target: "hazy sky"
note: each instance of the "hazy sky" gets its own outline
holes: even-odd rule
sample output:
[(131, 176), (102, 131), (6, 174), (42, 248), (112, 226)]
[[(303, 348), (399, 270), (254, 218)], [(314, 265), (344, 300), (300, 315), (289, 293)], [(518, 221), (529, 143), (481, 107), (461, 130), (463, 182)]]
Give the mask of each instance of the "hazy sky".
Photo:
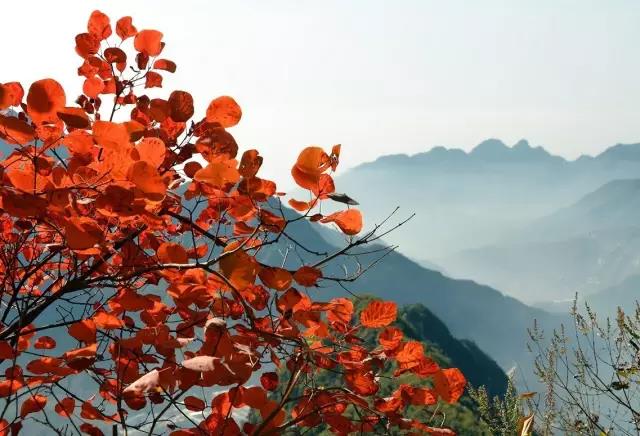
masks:
[(640, 142), (640, 0), (544, 0), (330, 1), (188, 1), (2, 1), (1, 3), (2, 27), (0, 81), (20, 80), (24, 85), (46, 76), (62, 81), (73, 99), (82, 84), (74, 72), (81, 61), (73, 51), (75, 34), (84, 31), (88, 16), (95, 7), (109, 14), (113, 20), (131, 14), (137, 27), (163, 30), (167, 44), (164, 55), (178, 63), (177, 73), (164, 79), (168, 90), (185, 88), (195, 95), (200, 115), (211, 98), (225, 94), (234, 96), (244, 110), (243, 121), (232, 130), (242, 147), (257, 147), (265, 157), (265, 177), (290, 168), (301, 146), (343, 144), (343, 168), (389, 153), (415, 153), (440, 145), (468, 148), (491, 136), (513, 143), (522, 137), (566, 157), (596, 153), (615, 142)]

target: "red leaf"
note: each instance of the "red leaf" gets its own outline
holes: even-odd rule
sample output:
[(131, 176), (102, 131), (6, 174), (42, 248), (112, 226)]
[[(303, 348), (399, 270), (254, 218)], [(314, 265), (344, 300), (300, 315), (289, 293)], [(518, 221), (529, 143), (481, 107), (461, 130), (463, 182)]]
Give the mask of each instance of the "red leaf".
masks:
[(87, 344), (96, 343), (96, 325), (94, 321), (90, 319), (79, 321), (73, 324), (69, 327), (68, 332), (71, 336), (78, 340)]
[(25, 145), (34, 140), (35, 131), (33, 127), (28, 124), (27, 122), (16, 117), (0, 115), (0, 139), (1, 139), (11, 144)]
[(266, 372), (261, 375), (260, 380), (261, 384), (265, 390), (272, 391), (276, 390), (278, 386), (279, 382), (279, 378), (276, 372)]
[(88, 128), (90, 126), (90, 122), (89, 118), (87, 114), (84, 110), (80, 108), (70, 107), (66, 107), (57, 112), (58, 117), (69, 127), (73, 128), (84, 129)]
[(405, 343), (395, 357), (398, 362), (404, 364), (413, 363), (415, 362), (416, 364), (423, 358), (424, 354), (424, 348), (421, 342), (414, 341), (410, 341)]
[(119, 37), (123, 40), (136, 35), (137, 31), (136, 27), (132, 23), (132, 17), (126, 16), (119, 19), (116, 24), (116, 32)]
[(47, 402), (47, 398), (42, 395), (37, 394), (27, 398), (22, 404), (20, 410), (20, 417), (23, 418), (29, 414), (38, 412), (44, 408)]
[(61, 85), (53, 79), (42, 79), (32, 84), (27, 95), (27, 111), (32, 120), (37, 124), (41, 124), (47, 122), (55, 122), (57, 119), (57, 112), (63, 109), (66, 105), (66, 95)]
[(137, 161), (130, 166), (127, 175), (127, 179), (134, 183), (138, 189), (145, 193), (150, 200), (161, 201), (166, 194), (167, 188), (156, 167), (149, 163), (144, 161)]
[(220, 268), (225, 277), (238, 289), (243, 289), (254, 284), (258, 271), (258, 265), (256, 260), (245, 252), (243, 251), (237, 251), (225, 256), (219, 261)]
[(176, 71), (176, 65), (173, 61), (166, 59), (157, 59), (154, 63), (153, 68), (156, 69), (167, 71), (173, 73)]
[(397, 316), (397, 305), (393, 302), (384, 302), (375, 300), (369, 303), (367, 307), (360, 313), (360, 321), (363, 326), (373, 328), (384, 327), (394, 322)]
[(52, 337), (48, 336), (43, 336), (39, 338), (38, 338), (33, 346), (37, 349), (52, 349), (56, 347), (56, 342)]
[(378, 340), (379, 342), (385, 350), (395, 350), (399, 346), (401, 342), (403, 337), (403, 333), (399, 328), (393, 327), (386, 327), (379, 335)]
[(55, 407), (55, 411), (60, 415), (64, 417), (70, 417), (73, 413), (75, 406), (75, 400), (70, 397), (66, 397), (58, 402)]
[(286, 270), (281, 268), (275, 267), (268, 267), (266, 268), (262, 268), (259, 273), (259, 276), (262, 282), (268, 287), (274, 289), (278, 291), (283, 291), (287, 289), (291, 286), (292, 280), (292, 275)]
[(187, 396), (184, 400), (185, 407), (189, 410), (196, 412), (200, 412), (206, 408), (206, 406), (205, 402), (201, 399), (194, 396)]
[(145, 88), (163, 87), (162, 86), (162, 81), (163, 79), (161, 75), (152, 71), (148, 71), (146, 75)]
[(149, 56), (155, 56), (159, 55), (162, 50), (163, 46), (161, 41), (164, 34), (156, 30), (142, 30), (135, 35), (134, 42), (134, 47), (137, 51), (145, 54)]
[(315, 202), (306, 202), (293, 199), (289, 199), (288, 204), (295, 210), (301, 212), (305, 212), (309, 210)]
[(327, 312), (327, 316), (330, 322), (341, 322), (346, 324), (350, 323), (353, 313), (354, 307), (352, 301), (346, 298), (335, 298), (330, 301), (330, 308)]
[(358, 395), (369, 396), (375, 394), (378, 390), (378, 386), (375, 381), (374, 375), (370, 372), (366, 371), (350, 371), (344, 374), (344, 379), (348, 387)]
[(107, 38), (112, 34), (112, 30), (110, 24), (110, 20), (108, 16), (101, 12), (95, 9), (92, 13), (88, 22), (87, 28), (89, 33), (97, 37), (99, 40), (103, 40)]
[(190, 93), (183, 91), (173, 91), (170, 96), (168, 101), (170, 108), (170, 115), (173, 120), (177, 122), (186, 122), (194, 115), (194, 107), (193, 98)]
[(447, 403), (456, 403), (463, 393), (466, 383), (466, 379), (460, 370), (456, 368), (450, 368), (438, 371), (434, 376), (434, 388), (438, 395)]
[(211, 101), (206, 112), (206, 121), (218, 123), (225, 128), (235, 126), (241, 120), (242, 112), (239, 106), (233, 98), (228, 96), (221, 96)]
[(354, 235), (360, 232), (363, 226), (362, 216), (359, 210), (355, 209), (347, 209), (349, 210), (334, 213), (323, 218), (319, 222), (325, 223), (334, 222), (340, 229), (344, 233), (348, 235)]
[(14, 350), (12, 346), (6, 341), (0, 341), (0, 359), (13, 359), (15, 356)]
[(137, 145), (136, 149), (138, 152), (140, 159), (149, 163), (153, 166), (157, 168), (161, 166), (165, 159), (166, 151), (166, 147), (162, 139), (153, 137), (147, 137), (142, 139)]
[(187, 252), (184, 247), (179, 244), (175, 243), (164, 243), (160, 245), (157, 251), (157, 255), (161, 262), (165, 263), (169, 263), (186, 264), (188, 261), (188, 256)]
[(65, 224), (65, 236), (67, 244), (71, 250), (83, 250), (94, 247), (97, 244), (103, 240), (103, 232), (93, 219), (86, 217), (71, 217)]
[(24, 95), (24, 91), (20, 83), (16, 82), (8, 82), (10, 83), (0, 84), (0, 110), (6, 109), (10, 106), (16, 106), (20, 105)]
[(236, 184), (240, 180), (240, 175), (234, 164), (235, 161), (224, 161), (220, 162), (214, 162), (209, 164), (204, 168), (197, 171), (194, 176), (194, 180), (204, 183), (216, 188), (222, 188), (228, 185)]
[(123, 321), (115, 316), (106, 312), (100, 312), (96, 313), (92, 318), (96, 325), (101, 328), (106, 330), (113, 329), (117, 329), (123, 327), (124, 325)]
[(321, 270), (308, 266), (303, 266), (296, 271), (293, 276), (294, 280), (301, 285), (307, 287), (315, 286), (318, 280), (323, 276)]

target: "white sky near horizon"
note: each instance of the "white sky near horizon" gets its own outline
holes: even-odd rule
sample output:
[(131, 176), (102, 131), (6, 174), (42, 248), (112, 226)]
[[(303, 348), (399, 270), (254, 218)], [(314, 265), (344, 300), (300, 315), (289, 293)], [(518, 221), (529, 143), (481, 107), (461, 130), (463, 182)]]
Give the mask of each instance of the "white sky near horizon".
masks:
[(640, 1), (631, 0), (443, 0), (205, 1), (128, 0), (51, 2), (22, 0), (0, 3), (2, 23), (0, 82), (18, 80), (27, 88), (32, 81), (51, 76), (67, 88), (69, 104), (81, 90), (81, 80), (75, 73), (81, 59), (74, 52), (74, 35), (84, 31), (90, 11), (100, 8), (114, 20), (131, 14), (138, 29), (153, 28), (162, 31), (167, 44), (163, 55), (179, 64), (175, 75), (165, 74), (165, 90), (185, 89), (195, 96), (197, 114), (202, 114), (211, 97), (231, 94), (243, 108), (243, 120), (232, 131), (242, 148), (258, 148), (265, 159), (262, 176), (272, 178), (285, 188), (290, 184), (289, 170), (302, 146), (343, 144), (342, 169), (386, 154), (423, 152), (438, 144), (467, 149), (492, 136), (511, 144), (522, 138), (562, 156), (574, 158), (583, 153), (594, 154), (618, 142), (640, 142), (640, 24)]

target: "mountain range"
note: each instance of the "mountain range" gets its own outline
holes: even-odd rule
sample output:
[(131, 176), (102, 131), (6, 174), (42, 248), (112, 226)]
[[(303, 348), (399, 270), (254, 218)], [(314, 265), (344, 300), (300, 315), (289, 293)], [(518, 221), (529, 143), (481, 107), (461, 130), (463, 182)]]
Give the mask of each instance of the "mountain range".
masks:
[(574, 297), (575, 293), (586, 296), (617, 284), (629, 276), (640, 273), (640, 224), (637, 219), (640, 209), (640, 179), (612, 181), (583, 197), (575, 203), (527, 225), (495, 244), (463, 251), (441, 261), (453, 275), (461, 274), (497, 287), (524, 300), (533, 300), (532, 296), (539, 300), (560, 300)]
[(429, 267), (435, 265), (449, 276), (471, 279), (490, 285), (525, 302), (533, 303), (571, 298), (576, 292), (591, 293), (615, 284), (637, 271), (635, 251), (636, 225), (633, 221), (638, 204), (636, 192), (640, 185), (636, 178), (640, 177), (640, 144), (617, 144), (594, 157), (584, 156), (572, 161), (551, 154), (541, 147), (533, 147), (523, 140), (510, 147), (495, 138), (481, 143), (469, 152), (439, 147), (412, 156), (390, 155), (356, 167), (337, 178), (336, 187), (358, 200), (369, 222), (380, 222), (397, 205), (406, 213), (414, 212), (418, 216), (392, 237), (403, 253)]

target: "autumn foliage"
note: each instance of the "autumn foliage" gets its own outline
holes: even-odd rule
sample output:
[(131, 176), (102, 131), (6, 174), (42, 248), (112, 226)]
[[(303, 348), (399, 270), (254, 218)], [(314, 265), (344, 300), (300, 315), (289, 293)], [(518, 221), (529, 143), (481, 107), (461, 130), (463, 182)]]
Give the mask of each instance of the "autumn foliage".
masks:
[[(161, 57), (165, 44), (161, 31), (138, 30), (130, 16), (114, 22), (98, 10), (91, 14), (86, 31), (75, 38), (79, 75), (84, 78), (81, 95), (67, 93), (57, 81), (47, 78), (34, 82), (25, 90), (19, 82), (0, 83), (0, 138), (10, 146), (0, 162), (0, 317), (0, 392), (1, 434), (17, 433), (26, 424), (97, 435), (115, 426), (153, 434), (192, 435), (279, 434), (294, 428), (307, 428), (323, 424), (339, 434), (388, 431), (443, 434), (452, 432), (402, 417), (406, 407), (458, 401), (466, 381), (457, 369), (442, 369), (427, 357), (421, 343), (403, 340), (402, 332), (391, 325), (397, 316), (395, 303), (374, 301), (357, 317), (351, 299), (312, 300), (307, 292), (334, 278), (325, 276), (323, 268), (351, 248), (374, 240), (373, 232), (362, 234), (363, 222), (359, 210), (350, 208), (324, 216), (318, 206), (336, 191), (331, 174), (339, 164), (340, 148), (305, 147), (292, 167), (291, 176), (310, 196), (288, 201), (301, 214), (286, 218), (275, 183), (257, 176), (263, 160), (256, 149), (242, 152), (228, 129), (240, 122), (243, 113), (234, 98), (223, 96), (211, 99), (203, 118), (194, 118), (194, 96), (179, 89), (157, 98), (168, 74), (177, 71), (175, 62)], [(259, 254), (279, 244), (293, 220), (338, 227), (347, 237), (345, 248), (311, 264), (266, 264)], [(433, 379), (432, 388), (400, 385), (390, 398), (378, 396), (380, 370), (392, 361), (397, 371)], [(337, 374), (335, 386), (317, 386), (310, 382), (317, 371), (328, 369)], [(378, 347), (365, 349), (358, 335), (365, 328), (379, 329)], [(250, 408), (259, 420), (242, 419)], [(304, 382), (300, 395), (291, 395)]]

